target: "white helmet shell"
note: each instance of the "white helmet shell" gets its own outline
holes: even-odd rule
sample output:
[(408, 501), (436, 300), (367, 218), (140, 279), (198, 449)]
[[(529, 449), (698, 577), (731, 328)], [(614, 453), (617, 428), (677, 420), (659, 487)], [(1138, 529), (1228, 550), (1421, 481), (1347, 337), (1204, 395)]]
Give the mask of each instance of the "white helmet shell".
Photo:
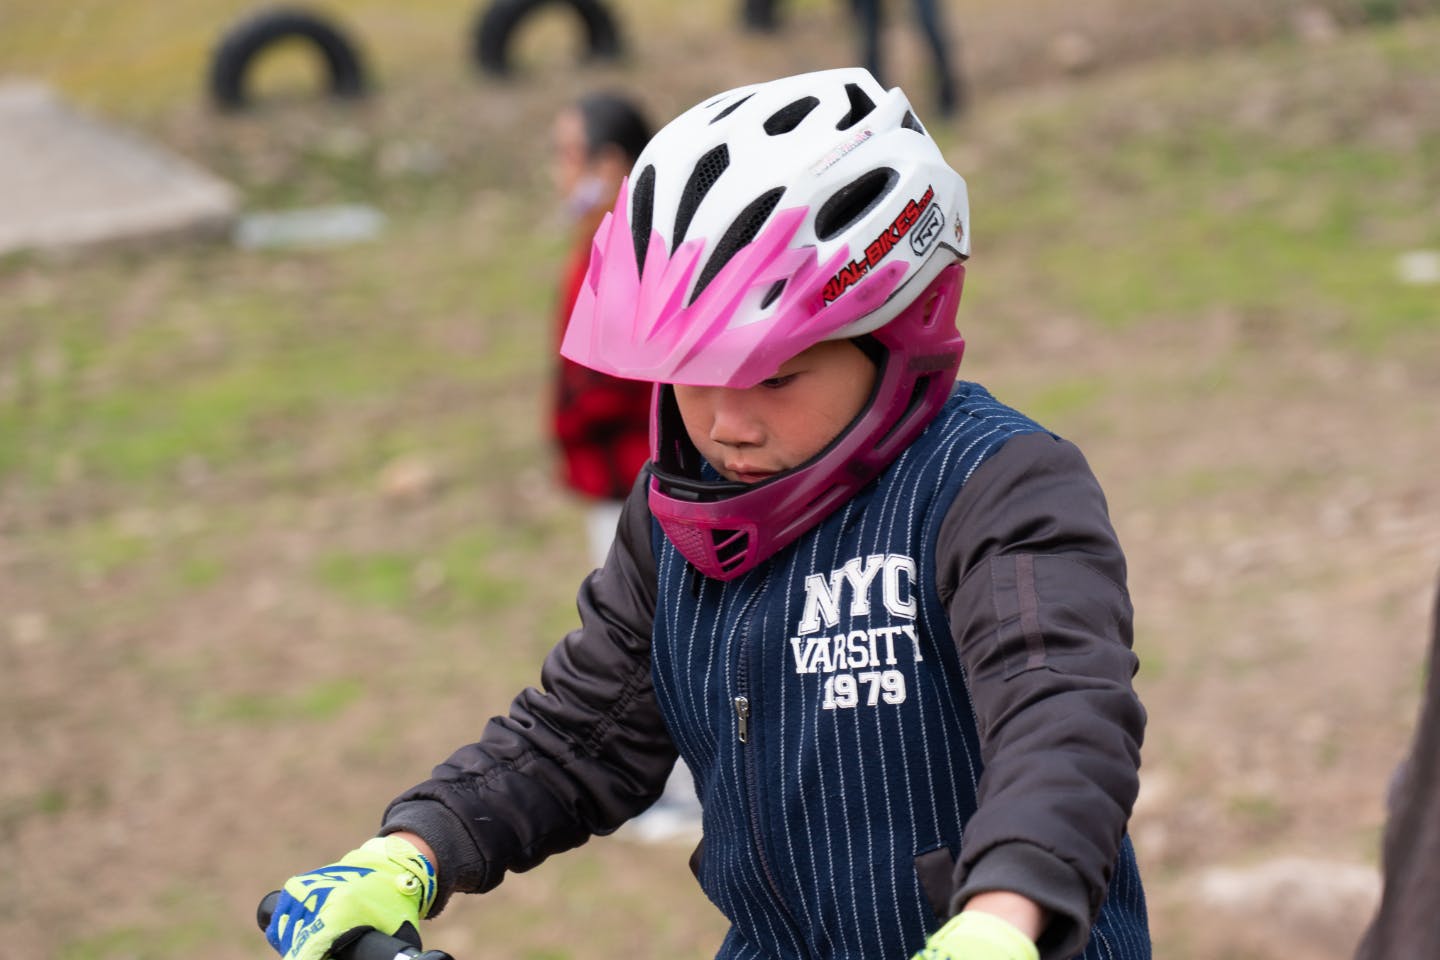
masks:
[[(731, 90), (693, 107), (665, 126), (643, 150), (611, 219), (596, 234), (596, 252), (562, 349), (572, 360), (620, 376), (674, 383), (746, 386), (765, 378), (785, 360), (822, 340), (850, 338), (880, 328), (910, 303), (946, 266), (969, 257), (969, 210), (965, 182), (945, 161), (899, 89), (884, 91), (865, 69), (849, 68), (802, 75)], [(717, 278), (723, 290), (702, 299)]]

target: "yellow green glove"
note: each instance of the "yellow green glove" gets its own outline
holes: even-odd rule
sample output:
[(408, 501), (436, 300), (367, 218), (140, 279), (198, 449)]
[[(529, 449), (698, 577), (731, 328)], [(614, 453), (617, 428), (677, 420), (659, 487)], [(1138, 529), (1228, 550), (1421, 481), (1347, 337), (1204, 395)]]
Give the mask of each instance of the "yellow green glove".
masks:
[[(418, 937), (416, 927), (433, 903), (437, 890), (435, 869), (412, 843), (393, 835), (371, 839), (332, 865), (293, 877), (284, 885), (266, 931), (267, 940), (285, 960), (322, 960), (334, 948), (347, 944), (370, 927), (403, 939)], [(411, 930), (401, 932), (407, 923)]]
[(1012, 924), (994, 915), (977, 910), (959, 913), (928, 939), (925, 947), (914, 955), (913, 960), (1040, 960), (1037, 946)]

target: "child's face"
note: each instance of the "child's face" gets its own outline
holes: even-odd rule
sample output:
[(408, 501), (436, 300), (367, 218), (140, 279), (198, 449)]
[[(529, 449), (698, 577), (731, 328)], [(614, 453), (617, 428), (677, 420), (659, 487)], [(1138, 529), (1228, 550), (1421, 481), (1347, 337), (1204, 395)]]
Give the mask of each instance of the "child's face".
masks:
[(569, 197), (586, 173), (589, 162), (589, 151), (583, 117), (577, 109), (567, 107), (558, 114), (552, 126), (551, 174), (556, 187), (562, 197)]
[(571, 212), (580, 217), (601, 205), (612, 203), (621, 182), (629, 172), (630, 161), (622, 149), (610, 142), (594, 146), (589, 142), (584, 118), (579, 109), (571, 107), (560, 111), (552, 125), (550, 167), (551, 177), (560, 196), (573, 208)]
[(688, 436), (706, 460), (728, 480), (752, 484), (804, 463), (836, 438), (862, 410), (874, 385), (876, 367), (852, 342), (842, 340), (821, 342), (784, 363), (774, 376), (749, 389), (674, 385), (673, 391)]

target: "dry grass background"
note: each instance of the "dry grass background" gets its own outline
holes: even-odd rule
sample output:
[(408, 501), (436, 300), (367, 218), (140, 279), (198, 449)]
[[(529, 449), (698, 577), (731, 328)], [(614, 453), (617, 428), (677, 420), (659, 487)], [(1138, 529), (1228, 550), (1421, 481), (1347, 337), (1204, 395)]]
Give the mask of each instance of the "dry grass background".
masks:
[[(0, 70), (47, 79), (86, 109), (160, 139), (234, 181), (252, 210), (362, 200), (390, 216), (384, 237), (368, 245), (285, 256), (210, 244), (0, 262), (0, 771), (0, 847), (15, 879), (0, 906), (0, 939), (17, 954), (64, 960), (267, 956), (248, 919), (256, 897), (290, 873), (334, 857), (372, 829), (383, 803), (499, 711), (573, 617), (573, 586), (583, 571), (578, 511), (553, 486), (542, 433), (552, 273), (565, 241), (543, 178), (546, 126), (559, 103), (597, 83), (636, 88), (659, 117), (732, 83), (843, 63), (851, 43), (839, 4), (787, 3), (781, 34), (743, 35), (730, 6), (617, 1), (631, 49), (624, 63), (575, 68), (564, 22), (543, 21), (524, 42), (521, 80), (478, 79), (463, 58), (471, 7), (451, 1), (334, 4), (370, 55), (378, 90), (359, 105), (313, 103), (308, 61), (289, 54), (263, 66), (264, 108), (234, 117), (210, 113), (200, 88), (206, 50), (242, 5), (10, 1), (0, 13)], [(1440, 428), (1440, 296), (1395, 278), (1403, 253), (1440, 247), (1440, 29), (1427, 4), (1354, 0), (1320, 3), (957, 1), (946, 8), (961, 36), (976, 109), (935, 132), (972, 185), (977, 249), (961, 317), (970, 345), (964, 371), (1083, 446), (1101, 478), (1130, 558), (1150, 728), (1135, 832), (1163, 960), (1342, 960), (1365, 918), (1381, 820), (1385, 785), (1414, 717), (1431, 586), (1440, 563), (1440, 494), (1433, 479)], [(620, 835), (562, 857), (442, 916), (430, 938), (462, 959), (709, 955), (724, 925), (689, 879), (684, 848), (633, 844)], [(888, 40), (898, 78), (926, 105), (923, 60), (901, 4)], [(1292, 864), (1302, 870), (1230, 904), (1218, 870)]]

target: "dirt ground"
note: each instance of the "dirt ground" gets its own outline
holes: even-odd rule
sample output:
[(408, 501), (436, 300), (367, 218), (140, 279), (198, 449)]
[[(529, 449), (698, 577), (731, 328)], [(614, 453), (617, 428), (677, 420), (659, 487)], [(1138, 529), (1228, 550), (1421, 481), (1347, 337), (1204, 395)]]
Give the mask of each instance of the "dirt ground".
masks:
[[(535, 446), (544, 400), (529, 384), (543, 372), (545, 331), (530, 331), (514, 371), (491, 382), (413, 392), (399, 410), (359, 409), (333, 421), (266, 427), (297, 432), (299, 467), (277, 478), (244, 463), (139, 497), (57, 471), (53, 486), (0, 472), (0, 771), (0, 848), (13, 873), (0, 907), (0, 938), (9, 953), (48, 960), (269, 956), (248, 923), (255, 899), (286, 876), (347, 848), (373, 828), (383, 803), (499, 711), (571, 616), (578, 510), (551, 486), (544, 451)], [(1100, 476), (1131, 565), (1142, 695), (1150, 712), (1140, 801), (1132, 824), (1161, 960), (1346, 960), (1373, 906), (1385, 791), (1415, 715), (1440, 550), (1440, 318), (1369, 353), (1324, 334), (1327, 319), (1223, 309), (1118, 328), (1061, 313), (1039, 303), (1004, 329), (977, 327), (963, 373), (1020, 402), (1081, 371), (1108, 387), (1063, 423)], [(688, 878), (686, 845), (639, 845), (621, 832), (451, 910), (431, 927), (430, 941), (459, 958), (707, 956), (725, 927)], [(1029, 22), (974, 4), (965, 40), (978, 98), (1046, 97), (1047, 84), (1121, 68), (1146, 54), (1118, 3), (1089, 8), (1083, 23), (1067, 21), (1058, 2)], [(431, 618), (417, 605), (363, 603), (316, 580), (333, 551), (419, 550), (462, 529), (487, 530), (491, 598), (477, 615)], [(0, 303), (63, 303), (75, 283), (121, 291), (104, 309), (112, 332), (134, 328), (169, 295), (224, 267), (221, 257), (166, 251), (71, 263), (11, 263), (0, 274)], [(477, 182), (512, 155), (486, 139), (549, 112), (580, 80), (544, 87), (466, 93), (462, 109), (489, 111), (471, 127), (462, 112), (421, 114), (426, 87), (395, 88), (365, 122), (382, 128), (411, 118), (449, 153), (478, 157), (465, 177)], [(475, 461), (395, 463), (353, 478), (329, 469), (350, 435), (443, 416), (457, 405), (483, 405), (497, 424), (487, 436), (509, 468), (483, 472)], [(151, 132), (215, 167), (277, 186), (292, 159), (255, 121), (220, 122), (194, 110), (159, 119)], [(787, 46), (752, 37), (703, 81), (686, 78), (655, 97), (677, 109), (733, 76), (825, 66), (820, 46), (792, 35)], [(1234, 16), (1211, 29), (1175, 32), (1177, 52), (1193, 53), (1290, 30), (1295, 21)], [(76, 531), (92, 525), (156, 546), (135, 562), (74, 563)], [(426, 330), (458, 350), (498, 349), (507, 341), (456, 308)], [(244, 281), (293, 287), (298, 297), (334, 294), (273, 259), (236, 266)], [(702, 36), (640, 43), (660, 75), (706, 53)], [(0, 347), (31, 349), (46, 336), (23, 326), (0, 332)], [(190, 545), (224, 540), (219, 569), (191, 563)], [(302, 109), (281, 117), (298, 141), (312, 128)], [(1001, 136), (982, 109), (967, 133)]]

